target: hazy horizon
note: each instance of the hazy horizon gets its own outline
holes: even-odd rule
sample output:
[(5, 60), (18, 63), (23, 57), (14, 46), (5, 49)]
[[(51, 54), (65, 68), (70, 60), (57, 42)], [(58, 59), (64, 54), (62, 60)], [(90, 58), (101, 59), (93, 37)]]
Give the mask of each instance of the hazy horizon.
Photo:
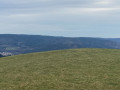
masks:
[(69, 0), (59, 0), (61, 1), (55, 0), (8, 0), (0, 1), (0, 34), (19, 34), (38, 35), (44, 35), (55, 36), (74, 37), (89, 37), (108, 38), (120, 38), (119, 34), (120, 32), (120, 24), (119, 26), (120, 18), (120, 1), (118, 0)]
[[(62, 37), (75, 38), (112, 38), (110, 39), (115, 38), (117, 37), (90, 37), (82, 36), (84, 37), (78, 36), (64, 36), (52, 35), (48, 35), (36, 34), (11, 34), (13, 33), (9, 34), (5, 33), (7, 34), (0, 34), (1, 35), (27, 35), (40, 36), (45, 36), (58, 37)], [(119, 40), (119, 37), (118, 38)]]

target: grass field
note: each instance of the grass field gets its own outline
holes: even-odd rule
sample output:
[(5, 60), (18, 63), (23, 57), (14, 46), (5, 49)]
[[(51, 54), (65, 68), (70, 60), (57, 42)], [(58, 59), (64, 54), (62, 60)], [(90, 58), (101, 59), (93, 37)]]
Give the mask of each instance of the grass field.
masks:
[(71, 50), (51, 51), (47, 52), (37, 53), (23, 55), (13, 56), (2, 58), (0, 58), (0, 90), (120, 90), (120, 50), (108, 49), (75, 49)]

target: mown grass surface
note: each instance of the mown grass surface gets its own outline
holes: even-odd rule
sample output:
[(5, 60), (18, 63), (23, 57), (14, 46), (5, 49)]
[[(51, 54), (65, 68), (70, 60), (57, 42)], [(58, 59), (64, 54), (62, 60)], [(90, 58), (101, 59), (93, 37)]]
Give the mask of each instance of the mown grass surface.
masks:
[(2, 58), (0, 58), (0, 90), (120, 90), (120, 50), (102, 49), (75, 49), (71, 50), (51, 51), (50, 52), (36, 53), (31, 54), (14, 56)]

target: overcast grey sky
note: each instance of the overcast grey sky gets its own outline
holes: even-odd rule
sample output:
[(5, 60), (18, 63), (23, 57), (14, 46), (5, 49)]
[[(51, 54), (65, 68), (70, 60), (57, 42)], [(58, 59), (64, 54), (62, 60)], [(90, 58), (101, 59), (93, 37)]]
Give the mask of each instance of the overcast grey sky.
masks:
[(3, 34), (35, 34), (44, 35), (61, 36), (80, 37), (119, 37), (120, 39), (120, 0), (0, 0), (0, 33)]

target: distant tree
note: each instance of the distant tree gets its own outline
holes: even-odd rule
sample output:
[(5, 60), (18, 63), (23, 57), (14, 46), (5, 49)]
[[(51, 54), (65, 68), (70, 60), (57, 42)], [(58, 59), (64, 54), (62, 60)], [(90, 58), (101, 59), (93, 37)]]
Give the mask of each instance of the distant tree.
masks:
[(2, 57), (4, 56), (0, 54), (0, 57)]

